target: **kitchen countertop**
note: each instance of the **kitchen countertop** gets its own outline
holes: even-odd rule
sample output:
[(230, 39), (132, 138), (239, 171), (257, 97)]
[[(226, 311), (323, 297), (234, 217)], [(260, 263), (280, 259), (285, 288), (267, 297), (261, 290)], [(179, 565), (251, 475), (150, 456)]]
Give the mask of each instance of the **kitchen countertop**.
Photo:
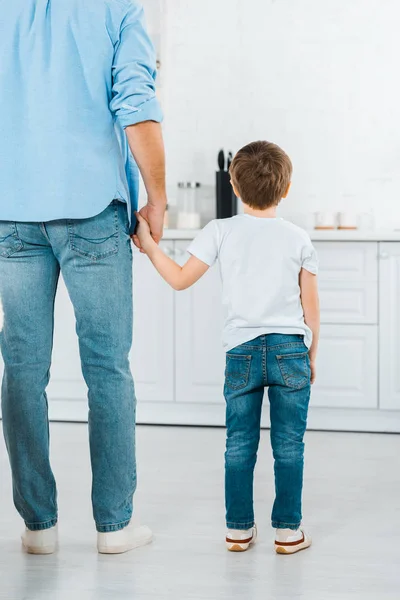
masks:
[[(400, 230), (373, 230), (369, 231), (357, 230), (313, 230), (308, 232), (313, 241), (386, 241), (393, 241), (400, 242)], [(164, 240), (192, 240), (199, 232), (199, 230), (191, 230), (165, 229), (164, 234)]]

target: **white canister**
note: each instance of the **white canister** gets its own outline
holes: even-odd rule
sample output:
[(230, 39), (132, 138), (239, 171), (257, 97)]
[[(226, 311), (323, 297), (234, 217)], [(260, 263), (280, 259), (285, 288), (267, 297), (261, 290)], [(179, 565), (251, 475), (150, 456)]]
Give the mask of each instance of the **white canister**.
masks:
[(201, 217), (200, 213), (201, 197), (200, 199), (201, 184), (197, 182), (180, 182), (178, 185), (177, 208), (177, 229), (199, 229), (201, 226)]
[(358, 222), (359, 220), (357, 215), (353, 213), (349, 212), (340, 212), (338, 215), (338, 228), (342, 230), (353, 230), (358, 228)]
[(179, 212), (177, 219), (177, 229), (200, 229), (201, 225), (201, 221), (200, 214), (196, 212)]
[(335, 213), (331, 212), (316, 212), (315, 215), (314, 228), (320, 230), (332, 230), (336, 228), (337, 222), (337, 218)]

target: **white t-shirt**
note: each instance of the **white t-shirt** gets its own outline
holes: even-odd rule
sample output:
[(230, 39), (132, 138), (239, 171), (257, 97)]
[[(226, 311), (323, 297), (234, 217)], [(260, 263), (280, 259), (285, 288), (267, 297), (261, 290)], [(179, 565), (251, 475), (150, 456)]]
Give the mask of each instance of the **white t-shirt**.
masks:
[(302, 268), (317, 275), (318, 262), (315, 250), (307, 233), (291, 223), (279, 218), (260, 218), (243, 214), (228, 219), (214, 220), (205, 227), (190, 245), (188, 252), (211, 267), (218, 259), (223, 286), (223, 303), (226, 309), (226, 320), (223, 332), (223, 343), (226, 351), (262, 335), (274, 333), (304, 335), (305, 344), (310, 348), (312, 340), (312, 333), (305, 323), (300, 296), (299, 275)]

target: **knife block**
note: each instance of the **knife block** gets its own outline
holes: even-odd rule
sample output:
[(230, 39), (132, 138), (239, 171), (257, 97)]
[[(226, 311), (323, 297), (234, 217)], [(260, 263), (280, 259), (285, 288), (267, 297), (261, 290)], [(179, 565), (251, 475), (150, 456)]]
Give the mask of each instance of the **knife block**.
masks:
[(237, 199), (234, 193), (230, 180), (230, 174), (226, 171), (217, 171), (216, 176), (216, 207), (217, 219), (229, 218), (237, 214)]

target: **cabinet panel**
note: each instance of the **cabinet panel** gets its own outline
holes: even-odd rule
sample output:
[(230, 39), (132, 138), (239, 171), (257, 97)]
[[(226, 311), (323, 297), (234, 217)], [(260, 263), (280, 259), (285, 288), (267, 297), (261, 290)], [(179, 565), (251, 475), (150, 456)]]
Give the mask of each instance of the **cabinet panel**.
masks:
[(343, 282), (348, 281), (352, 282), (357, 281), (377, 281), (378, 277), (378, 244), (375, 242), (340, 242), (315, 242), (314, 244), (318, 254), (320, 265), (319, 275), (321, 281), (326, 281), (330, 282), (334, 281)]
[[(133, 344), (131, 355), (132, 368), (135, 381), (136, 394), (139, 401), (157, 401), (174, 402), (173, 372), (174, 368), (173, 346), (174, 342), (173, 326), (173, 292), (157, 274), (147, 257), (135, 251), (134, 256), (134, 312), (135, 320)], [(56, 299), (54, 349), (50, 383), (48, 390), (50, 404), (59, 400), (86, 400), (87, 389), (82, 376), (77, 337), (75, 331), (75, 319), (71, 302), (64, 284), (61, 279)], [(72, 401), (68, 419), (73, 420), (77, 417), (74, 412), (78, 408)], [(172, 253), (173, 242), (164, 242), (162, 247)]]
[[(146, 256), (135, 250), (134, 267), (134, 299), (135, 315), (133, 344), (131, 356), (133, 373), (138, 401), (174, 402), (174, 319), (173, 315), (174, 299), (174, 292), (158, 274)], [(162, 242), (161, 246), (167, 253), (172, 254), (173, 248), (173, 242)]]
[(400, 243), (381, 243), (380, 248), (380, 363), (380, 408), (400, 410)]
[[(197, 403), (223, 403), (223, 389), (225, 362), (225, 355), (222, 345), (223, 312), (221, 300), (221, 283), (217, 265), (209, 270), (203, 278), (194, 286), (185, 291), (177, 293), (175, 314), (176, 328), (176, 402)], [(176, 248), (179, 259), (183, 262), (187, 257), (186, 250), (188, 242), (176, 242)]]
[(360, 243), (332, 242), (320, 242), (315, 244), (319, 256), (320, 264), (319, 282), (321, 306), (321, 322), (328, 324), (378, 324), (378, 245), (373, 242)]
[(324, 325), (321, 328), (321, 337), (317, 368), (317, 382), (313, 388), (312, 401), (313, 406), (340, 408), (378, 408), (378, 331), (376, 326), (360, 326), (344, 325), (340, 326)]
[[(173, 376), (173, 292), (157, 274), (147, 257), (134, 250), (134, 315), (135, 319), (134, 334), (131, 358), (137, 396), (139, 401), (161, 401), (170, 402), (174, 401)], [(75, 320), (72, 306), (62, 280), (57, 294), (55, 323), (56, 321), (51, 382), (49, 386), (49, 401), (60, 399), (86, 399), (87, 390), (81, 372), (77, 337), (75, 333)], [(163, 242), (163, 248), (171, 253), (173, 246), (173, 242)], [(71, 420), (75, 419), (73, 413), (75, 405), (71, 403)]]

